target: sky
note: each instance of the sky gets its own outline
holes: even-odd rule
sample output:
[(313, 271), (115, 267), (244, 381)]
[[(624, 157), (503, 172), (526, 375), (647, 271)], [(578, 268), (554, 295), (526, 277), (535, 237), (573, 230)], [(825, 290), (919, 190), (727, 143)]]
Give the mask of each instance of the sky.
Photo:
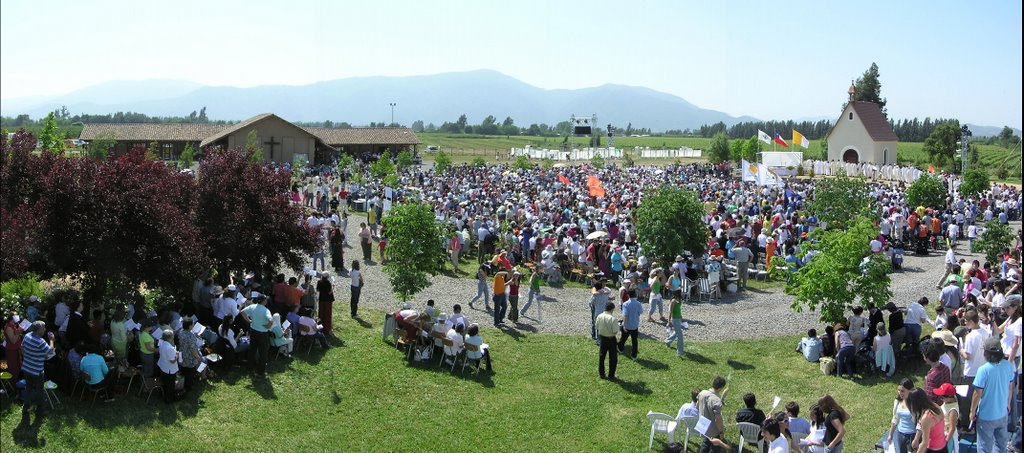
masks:
[(610, 83), (642, 86), (676, 95), (700, 107), (765, 119), (836, 117), (851, 83), (875, 61), (880, 69), (882, 88), (891, 118), (956, 118), (972, 124), (1022, 127), (1022, 1), (961, 2), (938, 0), (832, 2), (828, 1), (604, 1), (568, 2), (521, 0), (506, 2), (454, 0), (437, 1), (225, 0), (128, 1), (4, 0), (0, 2), (0, 99), (60, 94), (110, 80), (181, 79), (205, 84), (244, 87), (271, 84), (297, 85), (356, 76), (408, 76), (490, 68), (545, 89), (592, 87)]

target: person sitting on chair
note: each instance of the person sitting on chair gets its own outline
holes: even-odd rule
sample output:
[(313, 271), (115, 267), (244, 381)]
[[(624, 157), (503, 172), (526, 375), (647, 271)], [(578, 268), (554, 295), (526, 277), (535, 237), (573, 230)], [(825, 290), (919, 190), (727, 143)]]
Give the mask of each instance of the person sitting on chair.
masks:
[[(318, 323), (316, 319), (312, 317), (312, 309), (303, 309), (297, 323), (298, 323), (298, 331), (300, 336), (313, 336), (313, 339), (319, 343), (323, 349), (328, 349), (329, 345), (324, 331), (324, 327)], [(341, 344), (344, 344), (343, 339)]]
[[(464, 349), (464, 341), (463, 337), (464, 329), (463, 325), (458, 325), (448, 331), (446, 337), (453, 343), (452, 346), (444, 346), (444, 354), (449, 357), (455, 357)], [(445, 363), (454, 366), (454, 362), (450, 359), (446, 358)]]
[(699, 395), (701, 390), (698, 388), (696, 388), (691, 391), (691, 401), (682, 405), (676, 417), (694, 417), (699, 416), (699, 412), (697, 410), (697, 399)]
[[(103, 390), (108, 388), (113, 379), (109, 369), (103, 357), (99, 355), (99, 346), (91, 344), (87, 346), (87, 354), (81, 359), (80, 368), (81, 372), (89, 377), (85, 382), (95, 391)], [(108, 392), (104, 391), (102, 397), (105, 402), (114, 401)]]
[(482, 347), (483, 343), (483, 339), (479, 334), (479, 326), (474, 323), (469, 326), (465, 340), (465, 344), (473, 344), (481, 347), (476, 351), (471, 351), (467, 350), (467, 358), (471, 360), (483, 360), (486, 366), (487, 371), (492, 371), (490, 348), (488, 347)]
[(746, 407), (737, 411), (736, 420), (737, 423), (743, 422), (750, 423), (760, 426), (762, 422), (767, 418), (763, 411), (755, 407), (757, 402), (756, 397), (753, 393), (747, 393), (743, 395), (744, 406)]

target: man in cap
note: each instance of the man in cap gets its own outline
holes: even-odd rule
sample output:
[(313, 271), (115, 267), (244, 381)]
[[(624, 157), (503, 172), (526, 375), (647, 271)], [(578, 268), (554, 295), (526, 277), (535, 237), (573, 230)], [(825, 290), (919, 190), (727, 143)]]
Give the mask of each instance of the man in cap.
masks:
[(970, 419), (977, 432), (978, 451), (987, 452), (1004, 452), (1008, 439), (1007, 422), (1012, 392), (1011, 387), (1014, 375), (1013, 367), (1005, 358), (1000, 342), (995, 338), (989, 338), (984, 343), (982, 349), (986, 363), (980, 367), (973, 381), (974, 392), (971, 402)]

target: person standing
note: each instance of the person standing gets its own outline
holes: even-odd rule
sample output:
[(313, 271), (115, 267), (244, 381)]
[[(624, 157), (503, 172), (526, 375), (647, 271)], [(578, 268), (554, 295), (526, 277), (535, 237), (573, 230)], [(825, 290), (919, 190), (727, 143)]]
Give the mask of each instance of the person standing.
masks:
[(956, 243), (950, 242), (946, 253), (944, 262), (946, 270), (936, 284), (936, 289), (940, 289), (948, 276), (959, 273), (959, 266), (954, 248)]
[(677, 356), (682, 357), (684, 356), (684, 346), (682, 330), (681, 305), (681, 299), (677, 298), (673, 298), (670, 307), (670, 314), (673, 332), (665, 341), (666, 346), (671, 347), (672, 341), (677, 341)]
[(335, 272), (338, 272), (344, 269), (344, 251), (345, 233), (343, 229), (338, 227), (333, 219), (329, 235), (329, 243), (331, 254), (331, 265)]
[(494, 308), (493, 312), (494, 326), (497, 327), (502, 324), (507, 310), (507, 305), (505, 289), (507, 273), (503, 271), (495, 274), (493, 281), (493, 298)]
[(15, 313), (10, 313), (7, 323), (3, 326), (3, 338), (5, 345), (5, 356), (8, 369), (12, 376), (11, 382), (17, 382), (20, 380), (21, 364), (21, 356), (23, 336), (23, 331), (20, 325), (21, 319), (19, 315)]
[(161, 340), (158, 347), (159, 357), (157, 364), (160, 374), (160, 379), (162, 383), (162, 392), (165, 403), (169, 404), (174, 402), (177, 397), (177, 392), (175, 383), (179, 365), (179, 354), (173, 343), (174, 339), (174, 332), (168, 328), (162, 331)]
[(741, 239), (731, 251), (737, 263), (737, 275), (738, 279), (737, 284), (737, 288), (745, 288), (747, 283), (749, 264), (755, 259), (750, 250)]
[(463, 247), (462, 238), (461, 234), (457, 230), (452, 233), (451, 239), (450, 237), (449, 242), (449, 246), (451, 254), (451, 262), (454, 268), (457, 273), (459, 272), (459, 258)]
[(372, 242), (370, 230), (365, 222), (360, 222), (360, 230), (358, 234), (362, 251), (364, 262), (369, 262), (371, 258), (371, 248)]
[(519, 315), (519, 290), (522, 276), (518, 269), (513, 272), (512, 278), (508, 285), (509, 316), (509, 319), (514, 323), (518, 323)]
[[(616, 346), (616, 333), (618, 329), (618, 322), (612, 314), (615, 307), (613, 302), (609, 301), (604, 304), (604, 310), (596, 319), (596, 326), (597, 334), (600, 339), (599, 360), (599, 377), (603, 379), (617, 380), (616, 374), (618, 353)], [(605, 359), (607, 355), (609, 366), (607, 376), (605, 373)]]
[(358, 319), (358, 306), (362, 288), (365, 282), (360, 269), (360, 264), (358, 260), (353, 260), (351, 264), (351, 269), (349, 272), (351, 291), (350, 308), (351, 313), (350, 314), (353, 319)]
[(611, 291), (605, 287), (603, 281), (599, 279), (596, 279), (593, 284), (592, 295), (590, 303), (592, 326), (592, 338), (599, 343), (600, 337), (597, 332), (596, 323), (596, 319), (604, 310), (605, 306), (609, 301), (610, 293)]
[(825, 418), (825, 434), (823, 440), (827, 453), (842, 453), (845, 435), (845, 423), (849, 418), (848, 414), (834, 399), (831, 395), (826, 394), (818, 400), (818, 406)]
[(699, 453), (710, 453), (722, 451), (714, 445), (713, 439), (721, 437), (724, 433), (724, 423), (721, 412), (723, 405), (722, 400), (728, 391), (725, 378), (717, 375), (713, 380), (711, 388), (700, 392), (697, 398), (697, 409), (700, 416), (712, 421), (703, 437), (703, 442), (700, 447)]
[(270, 311), (266, 306), (266, 297), (262, 296), (255, 299), (253, 304), (247, 307), (242, 313), (243, 317), (249, 322), (250, 336), (250, 346), (253, 363), (254, 372), (259, 377), (265, 377), (266, 365), (268, 360), (270, 344), (269, 332), (272, 327), (272, 316)]
[(636, 294), (635, 289), (629, 289), (628, 294), (629, 299), (622, 305), (623, 318), (622, 335), (618, 344), (618, 351), (624, 353), (625, 343), (628, 336), (631, 340), (632, 348), (631, 354), (631, 358), (636, 359), (638, 352), (638, 334), (640, 319), (643, 309), (639, 301), (636, 300)]
[(331, 275), (327, 272), (321, 272), (320, 277), (321, 277), (316, 286), (316, 291), (318, 295), (318, 316), (323, 327), (323, 332), (327, 334), (331, 334), (332, 330), (333, 304), (335, 299), (333, 291), (333, 286), (331, 280)]
[(182, 328), (179, 332), (178, 337), (178, 348), (181, 354), (180, 368), (185, 378), (185, 392), (190, 391), (198, 381), (199, 376), (198, 369), (199, 365), (203, 362), (203, 358), (198, 336), (192, 332), (194, 322), (192, 317), (182, 317)]
[(25, 382), (25, 396), (22, 411), (22, 418), (27, 418), (32, 407), (35, 406), (37, 419), (46, 414), (45, 403), (45, 398), (43, 385), (45, 380), (44, 369), (44, 363), (47, 357), (54, 349), (54, 334), (46, 332), (46, 325), (44, 321), (36, 321), (31, 324), (28, 332), (21, 341), (22, 362), (20, 371)]
[(999, 339), (989, 338), (984, 341), (982, 350), (986, 363), (980, 367), (972, 383), (975, 390), (971, 400), (970, 421), (977, 431), (978, 452), (1005, 452), (1009, 435), (1007, 428), (1012, 383), (1014, 376), (1013, 366), (1006, 360)]

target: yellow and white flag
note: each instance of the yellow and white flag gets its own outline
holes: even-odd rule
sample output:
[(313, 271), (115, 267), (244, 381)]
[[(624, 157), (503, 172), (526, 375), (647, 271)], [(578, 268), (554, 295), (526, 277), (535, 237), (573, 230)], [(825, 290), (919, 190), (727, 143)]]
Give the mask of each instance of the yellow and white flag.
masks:
[(758, 168), (757, 164), (752, 164), (745, 160), (741, 160), (741, 173), (743, 182), (752, 182), (759, 183), (758, 172)]
[(794, 129), (792, 132), (793, 136), (792, 143), (800, 146), (806, 149), (809, 148), (809, 140), (800, 133)]
[(767, 186), (782, 186), (782, 179), (776, 172), (769, 167), (763, 164), (757, 164), (757, 181), (758, 185)]

